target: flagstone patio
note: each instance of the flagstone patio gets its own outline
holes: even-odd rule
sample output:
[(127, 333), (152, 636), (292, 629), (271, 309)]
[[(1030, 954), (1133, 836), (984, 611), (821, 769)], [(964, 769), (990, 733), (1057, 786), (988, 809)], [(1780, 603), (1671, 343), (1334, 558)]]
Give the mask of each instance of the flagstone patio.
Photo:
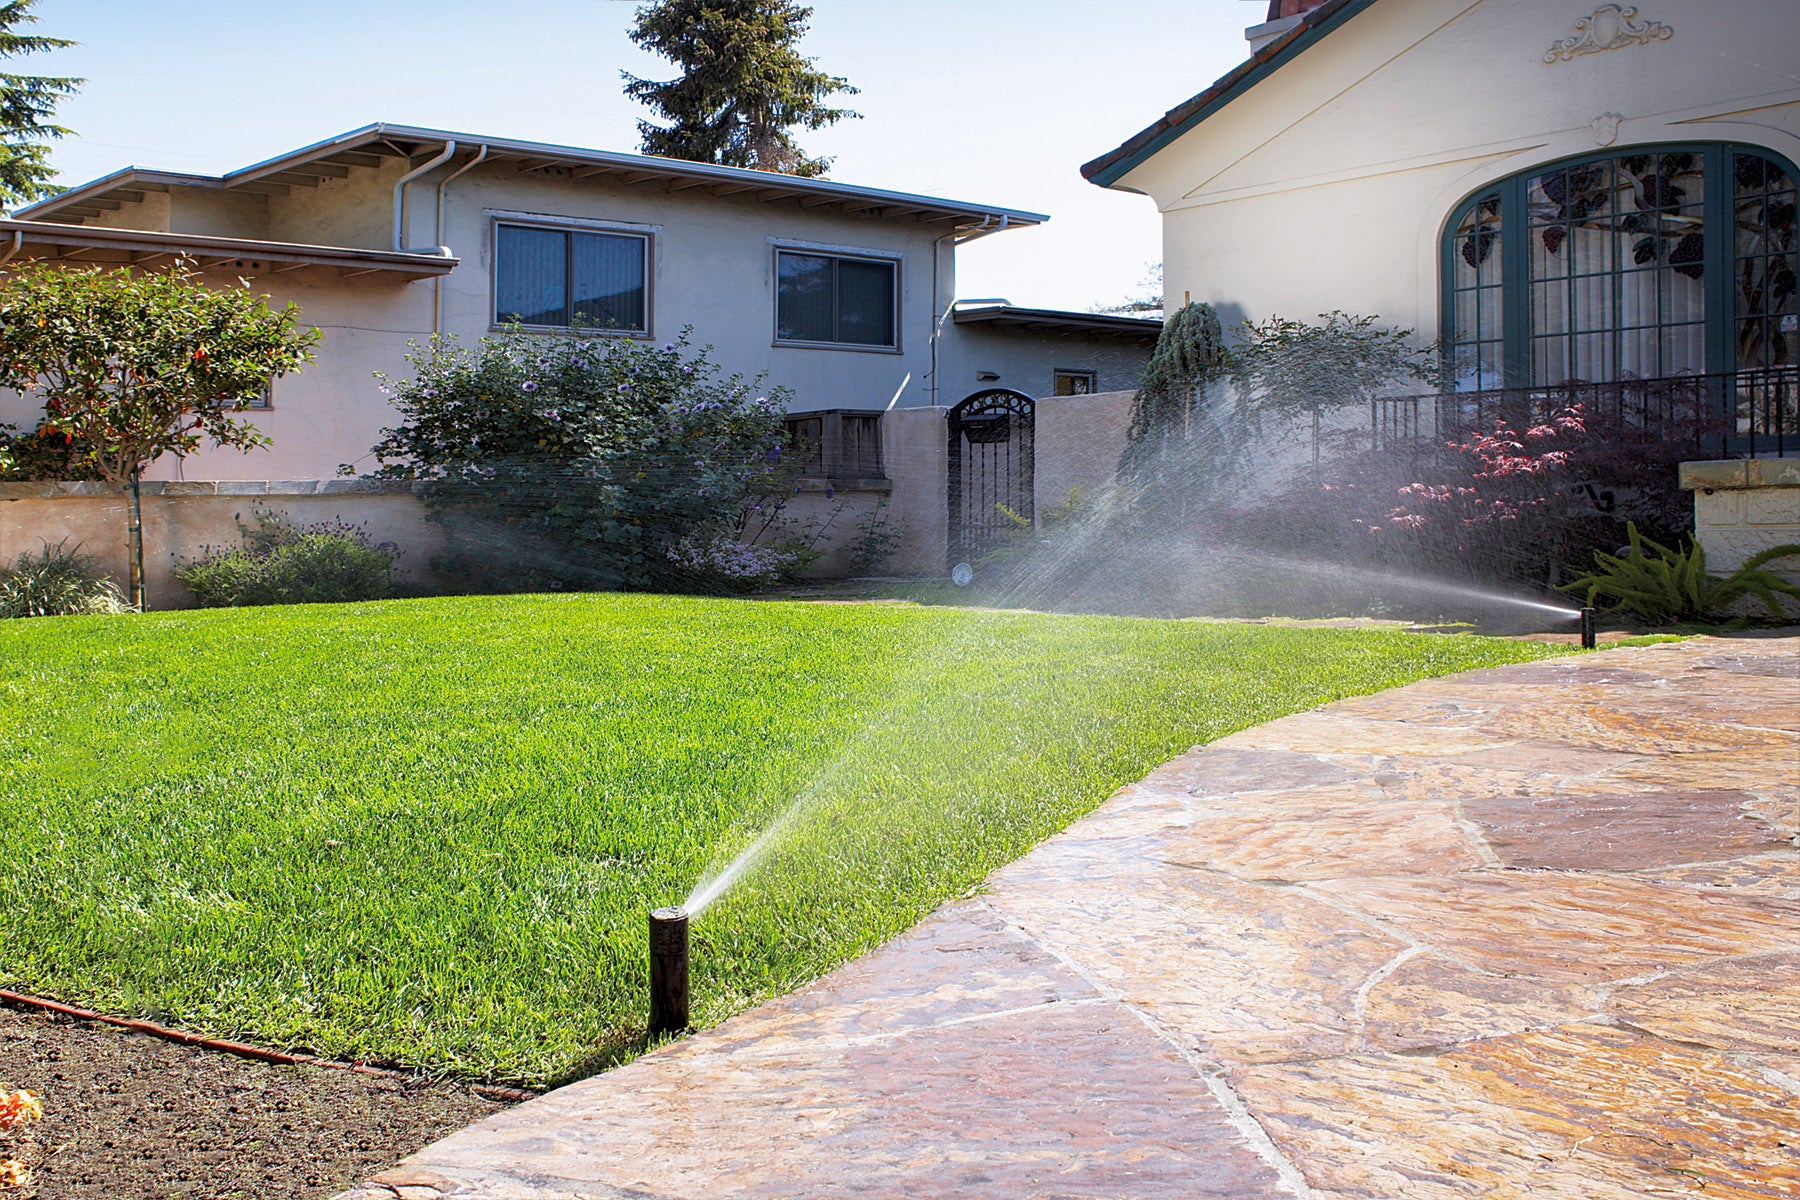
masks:
[(942, 908), (914, 930), (793, 995), (459, 1132), (345, 1195), (345, 1200), (758, 1197), (1273, 1198), (1449, 1200), (1454, 1197), (1796, 1197), (1800, 1184), (1800, 636), (1702, 639), (1467, 673), (1331, 705), (1229, 737), (1176, 759), (992, 877), (985, 895)]

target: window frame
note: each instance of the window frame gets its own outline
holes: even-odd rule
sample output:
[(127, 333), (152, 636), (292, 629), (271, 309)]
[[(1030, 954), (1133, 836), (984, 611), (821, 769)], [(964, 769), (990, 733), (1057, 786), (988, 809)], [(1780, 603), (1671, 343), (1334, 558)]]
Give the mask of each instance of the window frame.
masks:
[[(1088, 369), (1069, 369), (1052, 367), (1052, 397), (1059, 397), (1091, 395), (1098, 393), (1098, 374), (1096, 370)], [(1087, 390), (1063, 392), (1058, 389), (1062, 379), (1083, 379), (1087, 385)]]
[[(1450, 349), (1457, 344), (1455, 247), (1460, 225), (1475, 208), (1488, 198), (1498, 196), (1500, 243), (1501, 389), (1514, 390), (1535, 388), (1530, 256), (1531, 232), (1527, 200), (1530, 180), (1555, 172), (1638, 155), (1694, 154), (1701, 158), (1705, 192), (1702, 203), (1704, 306), (1704, 375), (1738, 373), (1735, 337), (1738, 318), (1735, 287), (1736, 239), (1727, 233), (1735, 228), (1733, 154), (1759, 154), (1800, 184), (1800, 170), (1783, 154), (1769, 146), (1727, 141), (1674, 141), (1610, 146), (1600, 150), (1538, 163), (1489, 182), (1468, 193), (1450, 209), (1439, 232), (1439, 344)], [(1444, 387), (1454, 389), (1457, 381), (1452, 349), (1444, 362)]]
[[(576, 326), (580, 332), (594, 336), (654, 340), (654, 281), (657, 247), (662, 227), (596, 219), (489, 210), (489, 245), (491, 249), (491, 268), (489, 272), (488, 327), (491, 333), (513, 327), (499, 319), (500, 229), (504, 227), (563, 233), (567, 237), (582, 233), (638, 240), (641, 244), (644, 303), (643, 329), (637, 330), (613, 329), (593, 326)], [(565, 305), (572, 307), (574, 256), (572, 252), (565, 252)], [(519, 323), (518, 328), (531, 333), (567, 332), (570, 326)]]
[[(779, 347), (897, 355), (903, 353), (901, 312), (903, 255), (890, 252), (771, 239), (772, 346)], [(781, 336), (781, 290), (780, 260), (783, 253), (829, 259), (835, 263), (846, 261), (882, 264), (891, 268), (892, 344), (879, 344), (785, 338)], [(832, 306), (834, 328), (839, 321), (837, 273), (834, 265)]]

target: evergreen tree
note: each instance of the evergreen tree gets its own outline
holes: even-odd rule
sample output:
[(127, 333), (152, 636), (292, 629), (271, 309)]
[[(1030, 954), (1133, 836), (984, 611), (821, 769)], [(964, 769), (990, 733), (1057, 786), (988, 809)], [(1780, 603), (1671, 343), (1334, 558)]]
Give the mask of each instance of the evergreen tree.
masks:
[[(43, 198), (62, 190), (49, 182), (55, 173), (48, 160), (48, 147), (40, 143), (71, 132), (50, 122), (59, 98), (74, 93), (82, 79), (0, 73), (0, 207)], [(30, 11), (36, 0), (8, 0), (0, 4), (0, 59), (11, 59), (33, 53), (76, 45), (71, 40), (18, 33), (15, 27), (37, 23), (38, 17)]]
[(845, 80), (814, 70), (814, 60), (801, 57), (795, 47), (807, 28), (812, 9), (791, 0), (660, 0), (637, 11), (632, 41), (682, 67), (682, 77), (663, 83), (625, 75), (627, 95), (653, 108), (669, 125), (639, 121), (644, 154), (812, 177), (823, 176), (831, 160), (808, 157), (788, 135), (792, 127), (816, 130), (857, 113), (825, 104), (834, 93), (857, 93)]
[[(1212, 305), (1188, 303), (1167, 317), (1134, 399), (1131, 420), (1118, 471), (1121, 479), (1143, 486), (1168, 478), (1172, 468), (1190, 469), (1197, 465), (1193, 442), (1210, 428), (1204, 428), (1207, 385), (1223, 373), (1229, 361), (1220, 322)], [(1209, 439), (1204, 449), (1210, 452), (1219, 448)]]

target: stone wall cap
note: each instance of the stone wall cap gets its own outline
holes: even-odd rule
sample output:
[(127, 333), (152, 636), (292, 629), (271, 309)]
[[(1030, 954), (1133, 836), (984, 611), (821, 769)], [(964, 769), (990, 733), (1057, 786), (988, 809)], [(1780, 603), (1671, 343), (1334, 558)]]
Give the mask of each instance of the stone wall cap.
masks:
[[(144, 497), (265, 496), (311, 496), (325, 494), (414, 494), (420, 489), (413, 481), (359, 477), (327, 480), (145, 480), (140, 483), (140, 492)], [(106, 496), (115, 497), (128, 493), (128, 486), (101, 481), (48, 481), (0, 482), (0, 500)]]
[(1747, 464), (1750, 487), (1800, 487), (1800, 458), (1752, 459)]
[(1744, 489), (1749, 486), (1747, 463), (1742, 460), (1713, 460), (1680, 463), (1678, 475), (1679, 487), (1684, 490)]
[(1800, 458), (1767, 458), (1744, 460), (1717, 460), (1686, 462), (1679, 466), (1679, 486), (1685, 490), (1738, 490), (1754, 488), (1800, 488)]

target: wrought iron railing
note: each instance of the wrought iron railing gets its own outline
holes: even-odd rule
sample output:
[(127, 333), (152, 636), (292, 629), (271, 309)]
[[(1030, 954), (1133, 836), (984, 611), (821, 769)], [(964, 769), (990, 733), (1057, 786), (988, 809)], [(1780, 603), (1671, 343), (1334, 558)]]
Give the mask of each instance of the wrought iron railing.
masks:
[(1621, 428), (1695, 441), (1695, 455), (1719, 458), (1800, 455), (1800, 366), (1724, 373), (1597, 383), (1573, 381), (1552, 387), (1474, 391), (1378, 398), (1370, 403), (1370, 442), (1373, 447), (1432, 439), (1443, 443), (1474, 432), (1491, 432), (1500, 421), (1517, 430), (1543, 424), (1577, 403), (1597, 428)]

